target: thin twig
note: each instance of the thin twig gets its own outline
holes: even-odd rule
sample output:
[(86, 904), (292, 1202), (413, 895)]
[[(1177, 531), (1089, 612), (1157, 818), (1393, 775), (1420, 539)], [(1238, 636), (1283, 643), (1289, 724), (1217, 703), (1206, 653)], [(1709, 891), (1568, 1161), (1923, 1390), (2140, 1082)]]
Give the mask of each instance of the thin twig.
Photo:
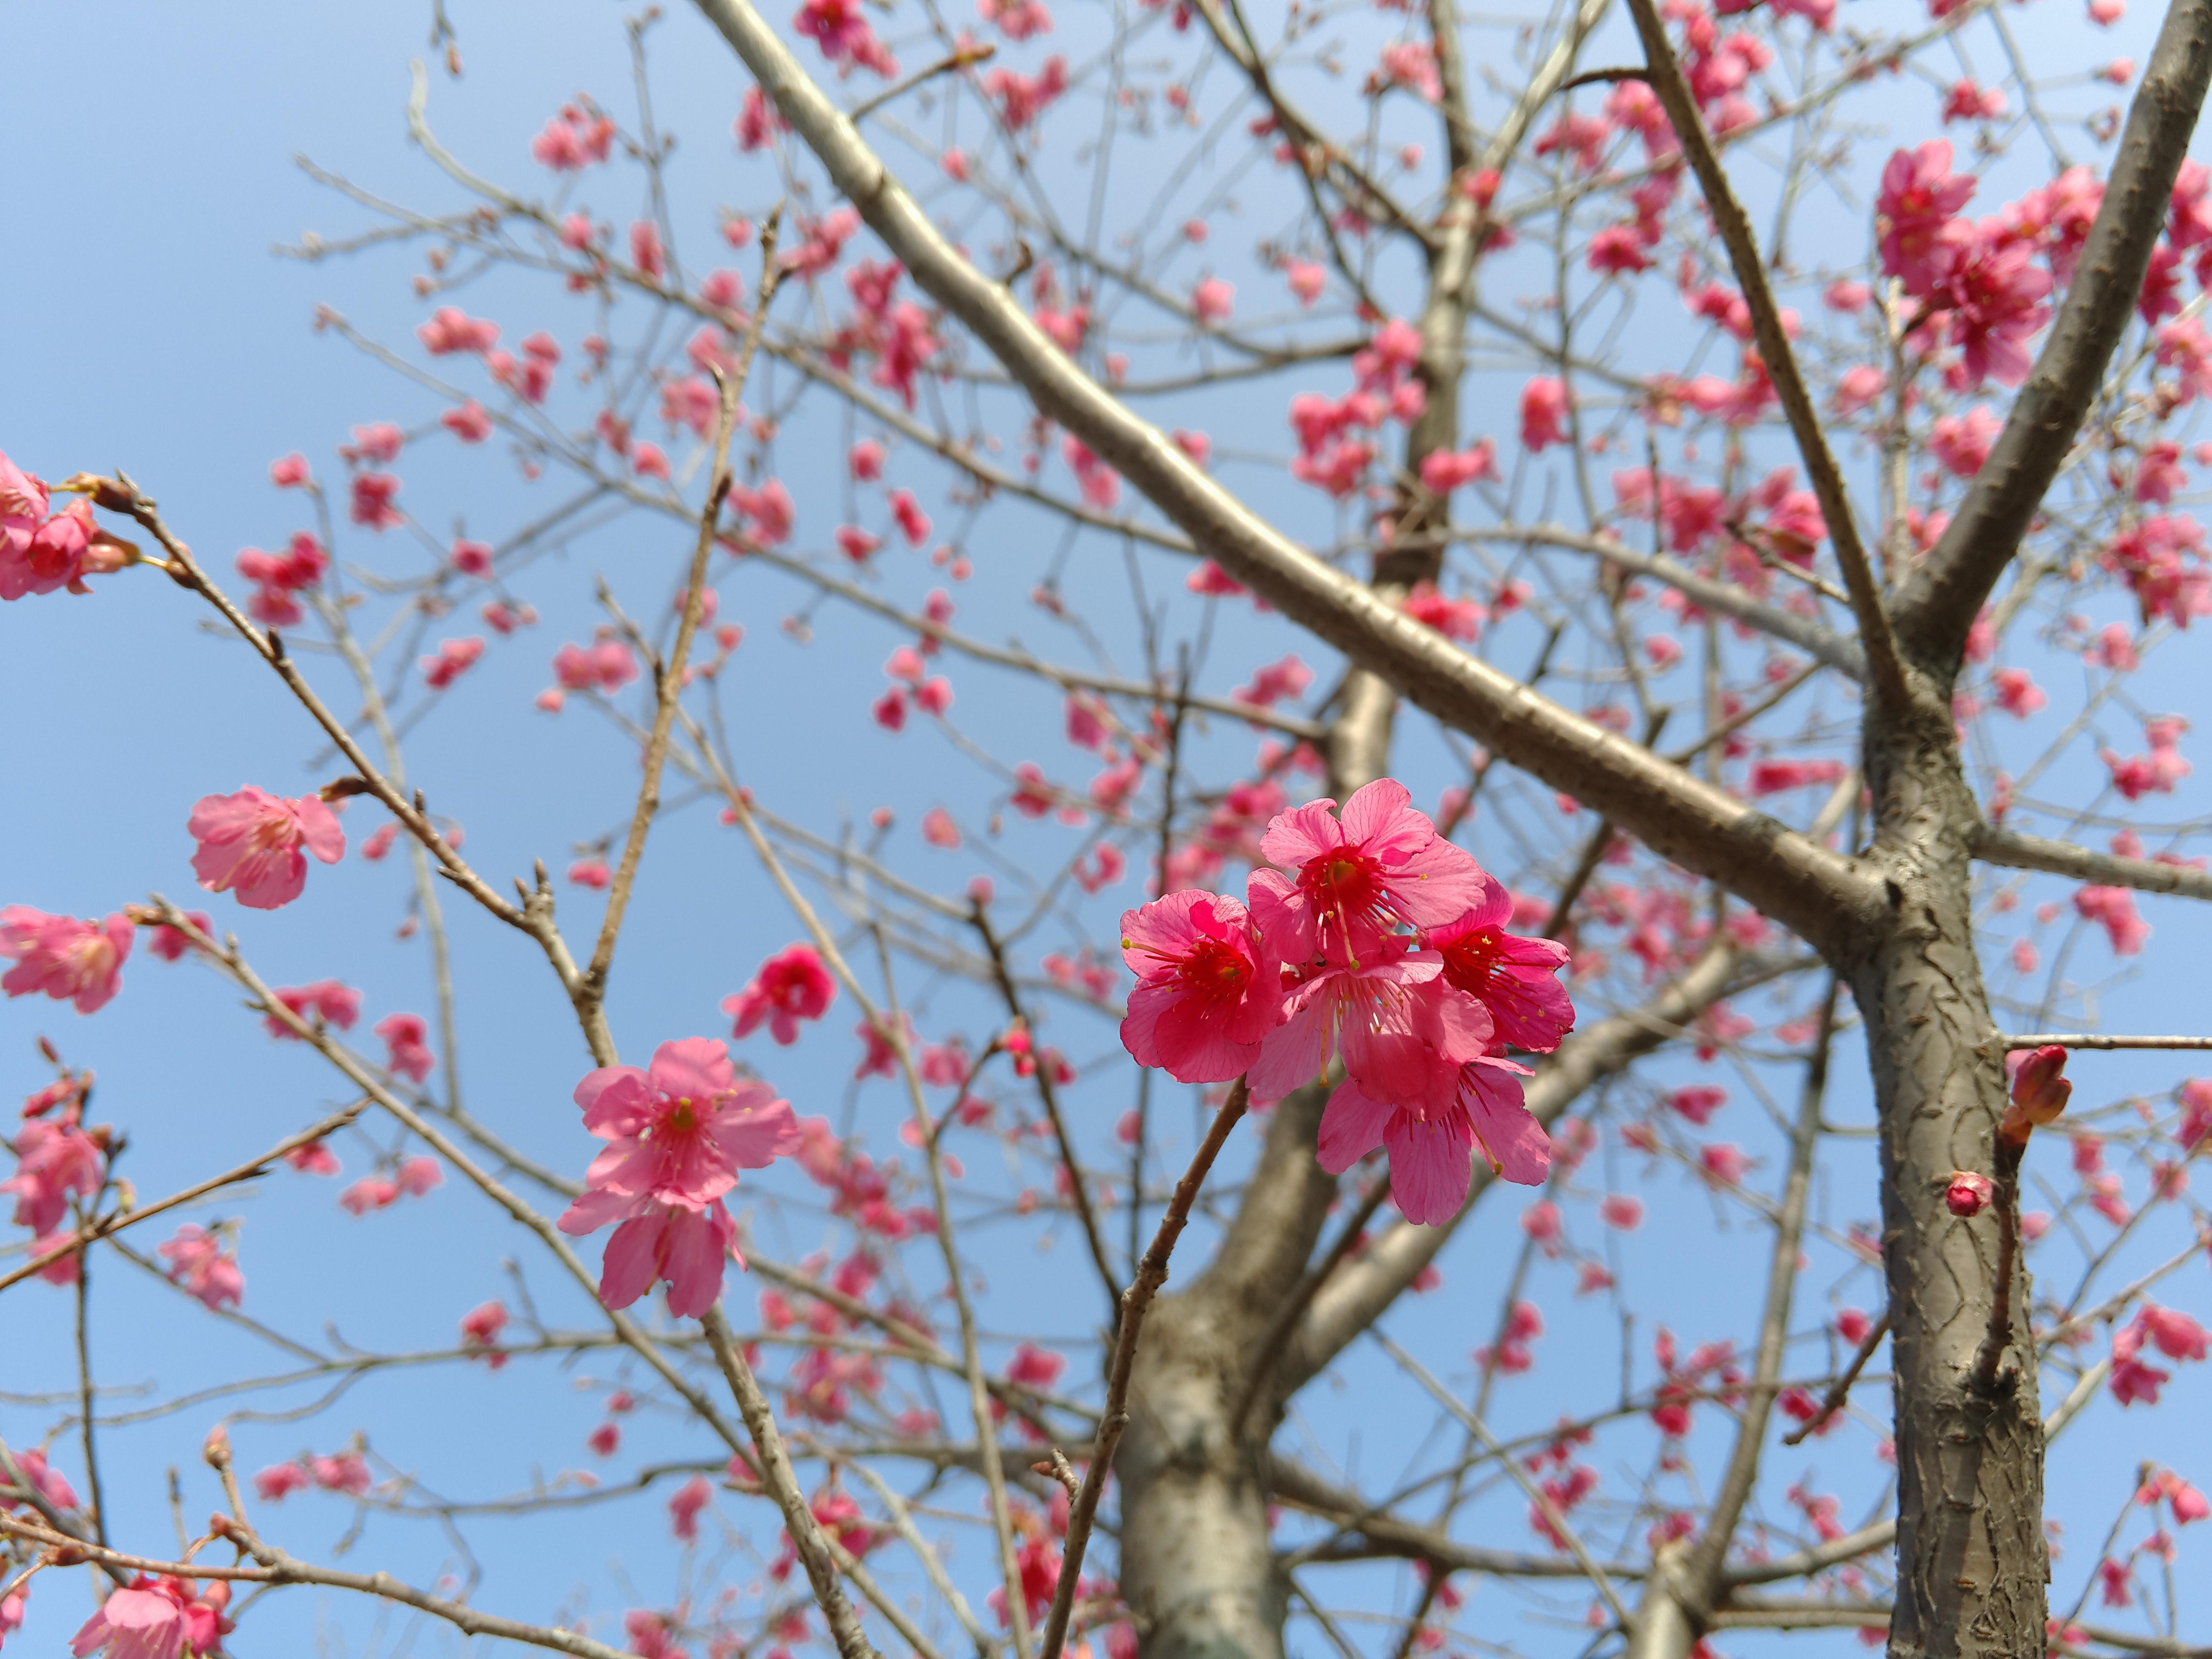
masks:
[(1080, 1489), (1071, 1504), (1061, 1567), (1040, 1646), (1040, 1659), (1058, 1659), (1067, 1635), (1083, 1561), (1117, 1443), (1128, 1419), (1127, 1398), (1134, 1359), (1146, 1315), (1157, 1292), (1168, 1278), (1170, 1255), (1187, 1223), (1197, 1195), (1231, 1132), (1245, 1114), (1249, 1097), (1241, 1078), (1234, 1085), (1174, 1191), (1152, 1242), (1121, 1297), (1121, 1318), (1109, 1372), (1105, 1406)]

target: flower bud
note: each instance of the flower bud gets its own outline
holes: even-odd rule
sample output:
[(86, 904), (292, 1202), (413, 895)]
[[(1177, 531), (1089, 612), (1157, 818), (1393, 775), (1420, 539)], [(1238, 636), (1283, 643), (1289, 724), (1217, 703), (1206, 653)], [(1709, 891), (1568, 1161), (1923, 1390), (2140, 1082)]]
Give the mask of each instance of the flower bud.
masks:
[(230, 1462), (231, 1448), (227, 1429), (222, 1424), (217, 1424), (210, 1431), (204, 1443), (203, 1457), (210, 1466), (220, 1468)]
[(2063, 1076), (2068, 1051), (2059, 1045), (2047, 1045), (2033, 1050), (2014, 1074), (2010, 1097), (2031, 1122), (2042, 1126), (2053, 1121), (2063, 1114), (2070, 1096), (2071, 1083)]
[(1949, 1176), (1945, 1195), (1947, 1206), (1954, 1215), (1965, 1218), (1977, 1215), (1990, 1202), (1994, 1195), (1994, 1185), (1988, 1177), (1971, 1171), (1955, 1170)]

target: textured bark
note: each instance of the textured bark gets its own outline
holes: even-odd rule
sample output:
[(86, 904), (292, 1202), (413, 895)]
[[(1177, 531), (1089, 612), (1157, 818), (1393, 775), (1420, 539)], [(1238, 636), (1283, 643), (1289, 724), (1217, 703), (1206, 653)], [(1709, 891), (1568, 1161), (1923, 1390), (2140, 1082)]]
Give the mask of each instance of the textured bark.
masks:
[[(2007, 1324), (1994, 1334), (2002, 1205), (1967, 1221), (1951, 1215), (1942, 1196), (1949, 1171), (1993, 1170), (1996, 1128), (2007, 1099), (2002, 1049), (1972, 941), (1969, 859), (1976, 807), (1961, 775), (1948, 714), (1928, 709), (1917, 720), (1867, 745), (1879, 830), (1869, 856), (1886, 873), (1893, 902), (1889, 923), (1851, 975), (1863, 1018), (1880, 1117), (1885, 1263), (1893, 1326), (1899, 1501), (1899, 1584), (1889, 1651), (1899, 1659), (2038, 1655), (2044, 1650), (2048, 1561), (2042, 1527), (2043, 1442), (2026, 1271), (2014, 1252)], [(1998, 1345), (1993, 1376), (1980, 1362), (1991, 1338)]]

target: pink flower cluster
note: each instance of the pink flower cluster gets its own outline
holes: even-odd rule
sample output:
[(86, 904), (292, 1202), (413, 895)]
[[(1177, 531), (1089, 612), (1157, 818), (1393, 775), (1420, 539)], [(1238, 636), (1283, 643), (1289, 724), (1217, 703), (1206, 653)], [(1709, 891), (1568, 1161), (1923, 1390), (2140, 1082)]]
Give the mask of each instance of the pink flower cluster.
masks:
[[(0, 1194), (15, 1194), (14, 1222), (32, 1231), (31, 1255), (43, 1255), (68, 1241), (62, 1231), (72, 1199), (89, 1202), (100, 1192), (105, 1178), (106, 1129), (85, 1130), (82, 1124), (82, 1105), (92, 1079), (70, 1074), (29, 1097), (22, 1109), (23, 1121), (12, 1144), (17, 1164), (15, 1174), (0, 1184)], [(51, 1264), (40, 1275), (49, 1282), (64, 1285), (76, 1282), (78, 1260), (73, 1255)]]
[(2124, 1406), (2137, 1401), (2157, 1405), (2160, 1388), (2171, 1378), (2171, 1372), (2151, 1365), (2139, 1357), (2147, 1345), (2172, 1361), (2203, 1361), (2212, 1351), (2212, 1334), (2190, 1316), (2146, 1302), (2132, 1322), (2115, 1333), (2112, 1340), (2112, 1366), (2110, 1384), (2113, 1395)]
[(618, 1222), (605, 1255), (599, 1295), (611, 1309), (628, 1307), (659, 1280), (670, 1284), (669, 1310), (678, 1316), (697, 1316), (712, 1306), (720, 1293), (725, 1259), (735, 1254), (735, 1226), (721, 1200), (737, 1184), (738, 1170), (762, 1168), (800, 1149), (801, 1137), (790, 1106), (763, 1082), (738, 1079), (722, 1042), (691, 1037), (662, 1043), (647, 1067), (606, 1066), (587, 1074), (574, 1092), (588, 1131), (610, 1143), (586, 1170), (586, 1188), (559, 1220), (561, 1231), (580, 1237)]
[(270, 628), (292, 628), (302, 620), (303, 613), (295, 595), (320, 583), (329, 564), (329, 555), (314, 536), (304, 531), (295, 533), (283, 553), (271, 553), (252, 548), (242, 550), (236, 562), (240, 574), (258, 586), (246, 604), (249, 613)]
[(1922, 306), (1914, 332), (1929, 342), (1941, 331), (1961, 354), (1953, 382), (1960, 390), (1978, 386), (1991, 375), (2005, 385), (2019, 385), (2032, 366), (2026, 343), (2047, 321), (2053, 274), (2034, 264), (2039, 251), (2070, 269), (2065, 238), (2073, 222), (2071, 193), (2018, 204), (2014, 214), (1972, 222), (1957, 213), (1976, 190), (1976, 179), (1951, 173), (1953, 152), (1948, 141), (1936, 140), (1893, 155), (1884, 170), (1877, 206), (1882, 264)]
[(58, 512), (50, 512), (50, 488), (38, 477), (22, 471), (0, 452), (0, 601), (12, 601), (30, 595), (43, 595), (64, 588), (76, 594), (88, 592), (83, 578), (118, 570), (131, 559), (131, 550), (96, 525), (89, 502), (77, 499)]
[(204, 1659), (220, 1653), (222, 1639), (233, 1627), (224, 1613), (231, 1598), (228, 1581), (216, 1580), (202, 1591), (194, 1580), (139, 1575), (129, 1586), (115, 1589), (71, 1640), (70, 1651), (79, 1659), (104, 1650), (111, 1659)]
[(1525, 1184), (1540, 1183), (1550, 1164), (1549, 1139), (1522, 1101), (1522, 1066), (1503, 1057), (1508, 1049), (1547, 1053), (1572, 1028), (1573, 1008), (1556, 975), (1569, 956), (1559, 943), (1506, 933), (1513, 907), (1507, 891), (1413, 807), (1403, 785), (1386, 778), (1364, 786), (1335, 814), (1334, 800), (1317, 800), (1273, 817), (1260, 846), (1274, 867), (1255, 870), (1243, 902), (1206, 890), (1175, 891), (1122, 917), (1122, 954), (1139, 978), (1121, 1034), (1133, 1057), (1189, 1084), (1246, 1079), (1253, 1101), (1264, 1105), (1343, 1065), (1320, 1126), (1320, 1162), (1338, 1173), (1380, 1146), (1389, 1148), (1394, 1198), (1408, 1219), (1425, 1224), (1449, 1220), (1467, 1198), (1478, 1145), (1498, 1175)]
[(812, 947), (796, 943), (763, 963), (753, 980), (742, 990), (724, 1000), (722, 1007), (734, 1020), (733, 1037), (743, 1040), (765, 1021), (776, 1043), (787, 1047), (797, 1041), (799, 1021), (821, 1019), (836, 998), (836, 984)]

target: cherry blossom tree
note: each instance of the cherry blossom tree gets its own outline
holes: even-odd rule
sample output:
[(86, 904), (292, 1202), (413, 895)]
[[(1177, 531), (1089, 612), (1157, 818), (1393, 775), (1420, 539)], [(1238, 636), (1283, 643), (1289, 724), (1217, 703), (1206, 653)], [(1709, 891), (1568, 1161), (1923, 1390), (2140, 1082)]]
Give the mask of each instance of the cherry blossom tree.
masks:
[[(2120, 2), (1574, 0), (1527, 15), (1170, 0), (1092, 9), (704, 1), (609, 31), (610, 72), (496, 154), (447, 144), (432, 107), (470, 96), (446, 8), (406, 107), (419, 193), (395, 201), (331, 156), (307, 164), (351, 226), (286, 252), (406, 296), (401, 331), (324, 307), (318, 344), (380, 363), (400, 413), (275, 459), (261, 548), (163, 508), (163, 478), (45, 449), (30, 406), (0, 436), (0, 629), (87, 628), (131, 584), (164, 596), (179, 652), (250, 659), (283, 739), (257, 775), (143, 806), (178, 828), (172, 867), (118, 871), (105, 915), (75, 917), (20, 866), (0, 896), (0, 990), (43, 1022), (11, 1152), (0, 1477), (0, 1621), (126, 1659), (252, 1650), (256, 1631), (449, 1632), (574, 1654), (1274, 1659), (1288, 1651), (1714, 1655), (1803, 1631), (1908, 1655), (2186, 1654), (2206, 1638), (2186, 1529), (2209, 1515), (2197, 1437), (2130, 1439), (2212, 1348), (2192, 1160), (2212, 1132), (2211, 1038), (2131, 1022), (2130, 965), (2185, 969), (2211, 886), (2189, 793), (2194, 623), (2212, 613), (2197, 428), (2212, 390), (2212, 171), (2187, 155), (2212, 70), (2212, 3), (2174, 0), (2127, 60)], [(94, 1092), (118, 1012), (216, 985), (266, 1062), (174, 1168), (131, 1153), (161, 1105)], [(265, 1310), (260, 1267), (379, 1249), (435, 1237), (434, 1280)], [(412, 1006), (368, 996), (339, 905), (397, 915)], [(482, 1443), (432, 1467), (406, 1378), (485, 1400)], [(191, 1383), (137, 1347), (125, 1395), (106, 1357), (159, 1306), (192, 1314)], [(715, 64), (721, 105), (692, 132), (656, 96), (671, 56)], [(467, 1035), (492, 984), (532, 1011), (511, 1065)], [(498, 759), (529, 747), (584, 782), (556, 800), (504, 787)], [(2098, 1510), (2051, 1513), (2045, 1478), (2075, 1445)], [(314, 1202), (248, 1232), (236, 1208), (280, 1188)], [(544, 1425), (580, 1390), (599, 1420), (576, 1447)], [(149, 733), (104, 734), (84, 763), (123, 766)], [(484, 1570), (504, 1531), (532, 1569)]]

